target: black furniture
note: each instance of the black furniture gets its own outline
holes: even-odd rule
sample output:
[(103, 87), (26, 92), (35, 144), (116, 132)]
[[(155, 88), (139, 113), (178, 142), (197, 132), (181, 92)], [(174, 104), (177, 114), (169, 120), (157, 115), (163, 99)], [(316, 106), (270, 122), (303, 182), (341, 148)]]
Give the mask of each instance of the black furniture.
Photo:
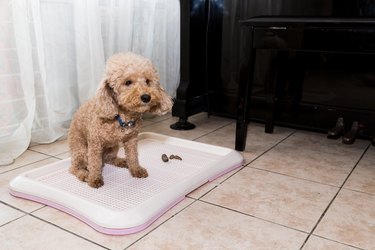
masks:
[(255, 67), (255, 62), (258, 49), (276, 51), (277, 55), (274, 74), (271, 78), (275, 81), (274, 85), (268, 90), (266, 99), (268, 110), (268, 115), (265, 120), (265, 132), (272, 134), (279, 103), (279, 100), (286, 83), (285, 68), (289, 51), (295, 51), (297, 63), (294, 66), (293, 70), (300, 73), (289, 83), (298, 87), (294, 98), (293, 108), (298, 110), (301, 99), (302, 88), (304, 79), (303, 70), (303, 61), (297, 52), (319, 52), (350, 53), (359, 54), (364, 53), (368, 54), (375, 53), (375, 19), (367, 18), (334, 18), (272, 17), (256, 17), (241, 22), (246, 30), (248, 39), (243, 40), (247, 45), (248, 60), (240, 66), (240, 76), (239, 97), (236, 130), (236, 142), (235, 149), (241, 151), (245, 149), (250, 106)]
[[(375, 18), (375, 1), (361, 0), (249, 0), (234, 1), (230, 0), (180, 0), (181, 10), (181, 75), (172, 115), (179, 117), (181, 121), (171, 126), (178, 129), (189, 129), (195, 127), (186, 121), (190, 116), (203, 111), (212, 114), (236, 119), (238, 111), (238, 93), (244, 93), (240, 89), (241, 83), (240, 68), (248, 63), (250, 52), (245, 41), (249, 41), (249, 35), (240, 23), (243, 20), (248, 20), (258, 16), (280, 18), (291, 16), (309, 19), (320, 18), (334, 19), (336, 23), (341, 20), (357, 18)], [(370, 138), (375, 128), (374, 116), (375, 112), (375, 68), (373, 64), (375, 57), (372, 53), (347, 53), (327, 51), (279, 51), (268, 49), (257, 49), (257, 56), (254, 63), (256, 68), (251, 91), (251, 103), (247, 119), (266, 123), (267, 132), (272, 131), (272, 121), (278, 125), (327, 133), (335, 125), (338, 118), (343, 117), (348, 130), (353, 121), (358, 121), (362, 132), (357, 135), (362, 138)], [(335, 37), (340, 35), (342, 39), (349, 43), (350, 35), (335, 32), (331, 34), (327, 31), (312, 35), (332, 38), (337, 44), (331, 43), (330, 46), (339, 48), (341, 42)], [(273, 84), (273, 77), (279, 78), (284, 84)], [(364, 37), (372, 35), (370, 31), (358, 35)], [(353, 39), (353, 48), (361, 45), (356, 43)], [(277, 96), (276, 104), (271, 98)], [(277, 63), (282, 67), (274, 67)]]
[(207, 104), (206, 95), (207, 91), (206, 82), (206, 45), (205, 41), (206, 37), (206, 27), (207, 23), (206, 14), (207, 3), (205, 1), (189, 0), (180, 0), (180, 15), (181, 19), (180, 26), (181, 53), (180, 70), (180, 82), (176, 94), (176, 99), (172, 111), (172, 115), (180, 117), (177, 123), (171, 125), (170, 128), (178, 130), (185, 130), (194, 129), (196, 126), (188, 122), (188, 117), (197, 113), (207, 110)]

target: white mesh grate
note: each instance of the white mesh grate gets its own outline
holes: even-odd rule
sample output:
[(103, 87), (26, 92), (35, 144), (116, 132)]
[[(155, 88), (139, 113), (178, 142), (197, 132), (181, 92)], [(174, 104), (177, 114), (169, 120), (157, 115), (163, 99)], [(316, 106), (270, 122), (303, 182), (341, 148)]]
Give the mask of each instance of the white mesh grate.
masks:
[[(76, 177), (69, 173), (67, 168), (66, 168), (38, 177), (37, 180), (60, 190), (66, 191), (77, 196), (89, 201), (100, 204), (111, 209), (122, 210), (126, 210), (138, 205), (156, 194), (173, 187), (176, 184), (195, 174), (212, 162), (216, 161), (221, 156), (213, 154), (200, 152), (198, 148), (195, 150), (172, 145), (149, 139), (146, 139), (139, 142), (139, 158), (140, 164), (148, 170), (149, 177), (140, 179), (132, 177), (127, 169), (106, 165), (103, 170), (104, 185), (98, 189), (92, 188), (85, 183), (79, 181)], [(166, 163), (161, 160), (162, 153), (168, 155), (175, 154), (179, 155), (184, 160), (170, 160)]]

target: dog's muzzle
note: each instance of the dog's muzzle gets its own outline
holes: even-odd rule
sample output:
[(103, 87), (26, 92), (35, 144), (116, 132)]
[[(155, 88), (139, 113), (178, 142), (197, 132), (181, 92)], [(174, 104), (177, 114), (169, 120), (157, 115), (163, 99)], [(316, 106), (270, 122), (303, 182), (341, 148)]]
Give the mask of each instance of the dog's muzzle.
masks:
[(140, 98), (141, 98), (142, 102), (146, 103), (150, 102), (151, 98), (151, 96), (147, 94), (143, 94)]

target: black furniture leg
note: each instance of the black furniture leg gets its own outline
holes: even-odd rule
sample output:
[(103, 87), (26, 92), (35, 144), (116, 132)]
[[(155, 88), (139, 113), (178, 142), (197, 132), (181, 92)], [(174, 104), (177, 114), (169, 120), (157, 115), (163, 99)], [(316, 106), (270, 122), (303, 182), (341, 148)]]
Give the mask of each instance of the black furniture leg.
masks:
[(170, 125), (170, 128), (176, 130), (190, 130), (195, 128), (195, 125), (189, 122), (187, 118), (184, 118), (180, 117), (178, 121), (175, 123)]
[(240, 67), (240, 71), (239, 92), (238, 99), (239, 97), (238, 106), (237, 117), (236, 128), (235, 149), (239, 151), (244, 151), (246, 146), (247, 130), (248, 124), (248, 120), (250, 108), (250, 103), (252, 88), (254, 71), (255, 63), (255, 50), (252, 48), (251, 52), (249, 65), (244, 66)]
[(271, 96), (267, 96), (266, 99), (267, 112), (269, 113), (265, 116), (267, 116), (265, 120), (265, 133), (273, 133), (275, 122), (276, 112), (277, 112), (276, 110), (278, 106), (278, 101), (276, 98), (276, 97)]
[(269, 70), (269, 74), (266, 85), (266, 101), (267, 111), (265, 119), (265, 133), (273, 133), (275, 124), (275, 120), (280, 112), (280, 100), (284, 94), (284, 89), (286, 85), (286, 78), (288, 55), (288, 51), (278, 51), (277, 56), (275, 62), (271, 62), (271, 68), (274, 70)]
[(303, 54), (300, 52), (296, 52), (296, 54), (294, 60), (292, 61), (291, 70), (293, 70), (293, 73), (289, 74), (291, 78), (290, 83), (292, 87), (292, 111), (293, 117), (298, 117), (300, 113), (300, 109), (302, 97), (304, 81), (305, 71), (305, 64)]
[[(206, 44), (201, 42), (201, 39), (206, 39), (205, 35), (202, 36), (202, 32), (206, 32), (206, 28), (205, 22), (202, 16), (205, 12), (205, 2), (191, 1), (187, 1), (180, 1), (180, 82), (176, 91), (176, 96), (172, 110), (172, 115), (179, 117), (178, 121), (170, 126), (171, 129), (180, 130), (187, 130), (194, 129), (195, 125), (188, 122), (188, 117), (203, 111), (205, 111), (207, 105), (204, 101), (204, 97), (207, 91), (196, 79), (206, 78), (205, 74), (205, 65), (206, 59), (204, 51), (206, 51)], [(199, 54), (199, 60), (197, 63), (197, 53), (203, 52)], [(192, 16), (193, 10), (197, 12)], [(195, 75), (199, 72), (198, 76)]]

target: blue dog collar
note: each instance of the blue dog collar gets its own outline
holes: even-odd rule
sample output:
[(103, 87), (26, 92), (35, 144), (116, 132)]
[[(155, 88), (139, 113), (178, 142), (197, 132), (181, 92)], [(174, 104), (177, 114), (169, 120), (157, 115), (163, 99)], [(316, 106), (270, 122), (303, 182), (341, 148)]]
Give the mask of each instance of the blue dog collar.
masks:
[(120, 115), (116, 115), (115, 117), (119, 123), (121, 127), (130, 127), (130, 128), (135, 126), (136, 123), (135, 120), (131, 120), (127, 122), (125, 122), (121, 119)]

